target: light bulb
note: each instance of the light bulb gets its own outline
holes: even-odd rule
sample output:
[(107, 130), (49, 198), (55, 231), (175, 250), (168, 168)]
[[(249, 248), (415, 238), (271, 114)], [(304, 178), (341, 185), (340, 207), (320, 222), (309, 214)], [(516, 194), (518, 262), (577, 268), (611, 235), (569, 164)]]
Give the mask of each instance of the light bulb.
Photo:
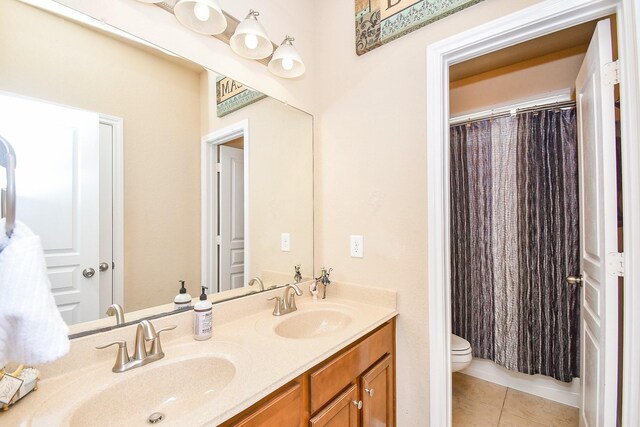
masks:
[(283, 58), (281, 64), (283, 69), (288, 71), (292, 69), (294, 65), (294, 63), (292, 59), (288, 58)]
[(196, 2), (194, 6), (194, 14), (197, 19), (204, 22), (208, 20), (210, 16), (210, 12), (209, 7), (205, 4), (198, 2)]
[(258, 39), (256, 35), (252, 34), (247, 34), (244, 39), (244, 42), (246, 47), (251, 50), (256, 49), (258, 46)]

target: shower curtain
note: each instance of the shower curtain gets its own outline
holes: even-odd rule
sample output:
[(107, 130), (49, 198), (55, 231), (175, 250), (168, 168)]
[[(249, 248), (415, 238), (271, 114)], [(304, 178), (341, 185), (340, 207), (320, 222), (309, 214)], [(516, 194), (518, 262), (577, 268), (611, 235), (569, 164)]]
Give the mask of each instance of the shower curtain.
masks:
[(579, 374), (579, 330), (580, 288), (566, 283), (566, 276), (579, 274), (578, 176), (575, 108), (561, 110), (547, 109), (453, 126), (450, 130), (451, 174), (451, 250), (452, 332), (470, 341), (475, 357), (489, 359), (509, 369), (529, 374), (542, 374), (568, 383)]

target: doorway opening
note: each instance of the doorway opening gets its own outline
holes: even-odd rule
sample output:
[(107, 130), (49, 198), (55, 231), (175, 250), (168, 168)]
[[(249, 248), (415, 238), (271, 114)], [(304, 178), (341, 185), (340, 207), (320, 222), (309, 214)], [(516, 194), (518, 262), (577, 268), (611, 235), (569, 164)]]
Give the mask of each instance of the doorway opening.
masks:
[(248, 166), (249, 152), (249, 142), (248, 121), (244, 120), (205, 136), (202, 140), (202, 254), (202, 284), (208, 288), (208, 294), (237, 289), (242, 292), (248, 275), (249, 261), (248, 217), (249, 213), (248, 194), (249, 170)]
[[(429, 217), (429, 288), (431, 425), (451, 425), (451, 349), (450, 345), (451, 311), (450, 281), (451, 273), (450, 217), (451, 211), (450, 199), (449, 108), (450, 102), (448, 90), (449, 66), (505, 48), (616, 13), (620, 23), (625, 21), (622, 16), (625, 10), (622, 3), (593, 0), (562, 5), (557, 2), (545, 2), (429, 46), (427, 50), (428, 159)], [(622, 110), (622, 135), (632, 135), (637, 132), (636, 125), (624, 120), (636, 108), (634, 101), (638, 99), (632, 87), (622, 87), (621, 96), (627, 109)], [(615, 422), (616, 410), (604, 409), (591, 405), (590, 410), (595, 412), (595, 421), (590, 425), (607, 425)], [(631, 61), (621, 70), (623, 75), (635, 75), (637, 71)], [(628, 402), (635, 391), (633, 386), (623, 390), (622, 399)], [(621, 34), (633, 33), (633, 28), (623, 23), (617, 31)], [(627, 46), (622, 46), (621, 57), (632, 57), (633, 50)], [(623, 165), (623, 181), (629, 177), (629, 165)], [(630, 413), (635, 410), (630, 405), (623, 407), (623, 413)], [(626, 222), (625, 234), (631, 232), (632, 227)], [(625, 330), (625, 344), (629, 342), (629, 331)], [(624, 302), (627, 307), (632, 303), (627, 297)]]
[[(454, 65), (450, 69), (451, 229), (452, 264), (451, 291), (452, 333), (456, 334), (452, 351), (456, 361), (461, 359), (457, 347), (472, 348), (472, 353), (453, 375), (453, 424), (479, 413), (486, 414), (488, 426), (492, 419), (528, 419), (532, 421), (578, 423), (581, 400), (581, 356), (592, 354), (581, 349), (581, 286), (568, 276), (580, 276), (580, 245), (589, 241), (579, 235), (592, 230), (588, 225), (581, 226), (580, 185), (599, 179), (597, 168), (579, 167), (578, 140), (578, 120), (577, 108), (585, 108), (585, 103), (576, 106), (576, 80), (594, 53), (587, 53), (599, 21), (592, 21)], [(493, 400), (475, 399), (468, 391), (471, 384), (494, 394)], [(522, 410), (533, 402), (548, 409), (543, 414)], [(607, 63), (617, 60), (614, 39), (609, 36), (611, 56)], [(476, 412), (474, 406), (488, 403), (491, 409)], [(613, 122), (613, 99), (608, 109)], [(615, 15), (607, 18), (615, 29)], [(586, 293), (597, 289), (588, 283)], [(585, 318), (590, 315), (587, 300)]]

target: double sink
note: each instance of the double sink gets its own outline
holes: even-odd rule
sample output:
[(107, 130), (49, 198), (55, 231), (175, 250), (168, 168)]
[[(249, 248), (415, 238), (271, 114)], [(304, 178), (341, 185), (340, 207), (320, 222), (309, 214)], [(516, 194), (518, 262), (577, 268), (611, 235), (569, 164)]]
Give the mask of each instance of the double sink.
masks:
[[(255, 378), (255, 356), (240, 343), (218, 340), (214, 331), (214, 339), (204, 342), (195, 342), (186, 336), (165, 346), (166, 357), (158, 361), (138, 369), (122, 373), (112, 373), (109, 366), (102, 364), (89, 367), (83, 372), (72, 373), (70, 380), (36, 410), (30, 421), (30, 426), (137, 426), (158, 423), (163, 426), (170, 425), (184, 425), (185, 418), (204, 408), (224, 407), (230, 394), (239, 394), (243, 392), (242, 384)], [(284, 345), (298, 344), (303, 346), (311, 340), (326, 340), (344, 331), (358, 317), (358, 311), (347, 305), (308, 300), (295, 312), (279, 317), (274, 316), (269, 312), (263, 312), (254, 316), (254, 330), (261, 339)]]

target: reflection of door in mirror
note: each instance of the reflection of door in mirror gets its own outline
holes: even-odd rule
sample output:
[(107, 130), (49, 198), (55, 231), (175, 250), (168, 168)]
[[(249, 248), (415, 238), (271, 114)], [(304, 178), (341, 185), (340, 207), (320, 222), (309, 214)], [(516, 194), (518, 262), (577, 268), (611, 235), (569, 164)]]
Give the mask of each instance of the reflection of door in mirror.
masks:
[(244, 154), (243, 148), (233, 148), (242, 145), (244, 138), (240, 138), (218, 146), (219, 164), (218, 172), (219, 180), (218, 226), (219, 230), (218, 259), (219, 263), (219, 292), (244, 287), (244, 256), (245, 252), (244, 247)]
[(16, 176), (17, 206), (17, 218), (25, 223), (41, 237), (54, 298), (66, 322), (71, 324), (100, 318), (100, 281), (98, 272), (99, 258), (98, 242), (99, 236), (99, 114), (75, 109), (3, 93), (0, 97), (0, 126), (5, 137), (13, 143), (17, 160)]

